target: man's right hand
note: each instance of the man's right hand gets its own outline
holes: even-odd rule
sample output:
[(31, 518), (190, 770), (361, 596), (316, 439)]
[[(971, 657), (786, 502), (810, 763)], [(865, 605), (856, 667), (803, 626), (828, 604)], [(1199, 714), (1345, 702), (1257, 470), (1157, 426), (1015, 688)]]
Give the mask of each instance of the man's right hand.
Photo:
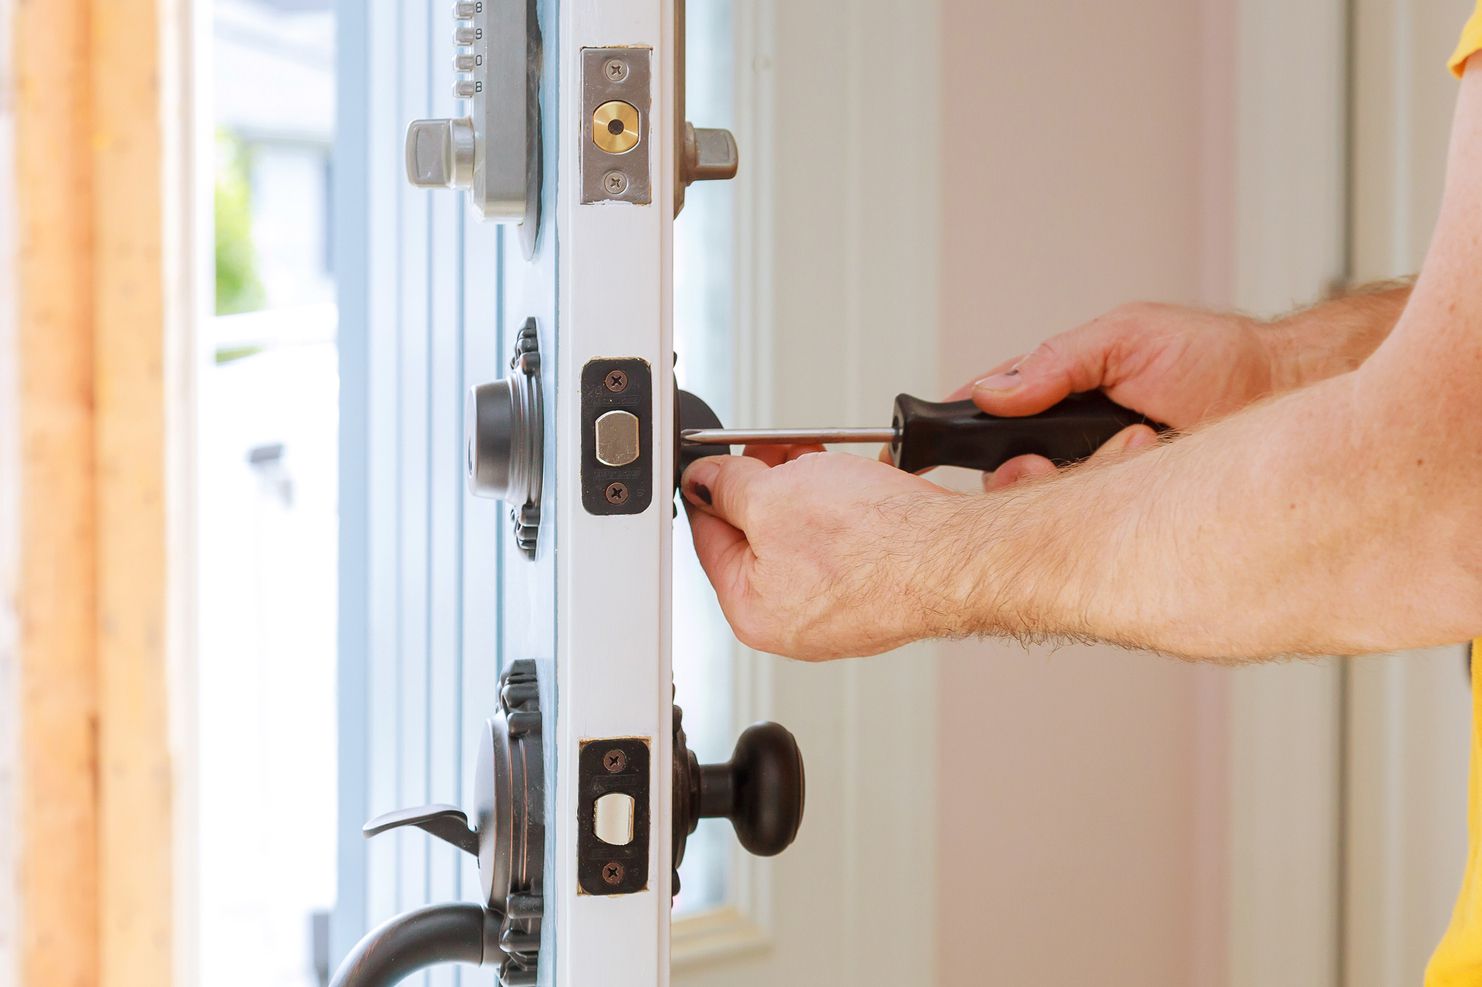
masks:
[[(1050, 338), (1029, 354), (1004, 362), (952, 396), (969, 397), (986, 413), (1015, 417), (1040, 413), (1073, 393), (1101, 389), (1117, 402), (1154, 420), (1182, 429), (1230, 414), (1253, 402), (1349, 370), (1365, 359), (1391, 329), (1410, 290), (1405, 287), (1340, 299), (1272, 325), (1240, 315), (1223, 315), (1180, 306), (1144, 303), (1125, 305), (1084, 325)], [(983, 481), (989, 491), (1056, 471), (1049, 459), (1023, 455), (1007, 462)], [(1097, 455), (1101, 459), (1155, 444), (1156, 436), (1147, 426), (1133, 426), (1114, 437)]]

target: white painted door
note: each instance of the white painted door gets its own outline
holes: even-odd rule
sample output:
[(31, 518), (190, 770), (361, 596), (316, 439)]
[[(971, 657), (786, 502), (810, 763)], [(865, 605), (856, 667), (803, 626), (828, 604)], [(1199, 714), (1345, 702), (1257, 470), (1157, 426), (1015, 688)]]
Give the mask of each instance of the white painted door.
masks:
[[(933, 388), (932, 332), (900, 333), (933, 322), (935, 16), (904, 0), (842, 8), (813, 0), (780, 11), (768, 2), (690, 0), (690, 115), (698, 126), (731, 126), (742, 138), (740, 181), (690, 187), (675, 246), (677, 33), (673, 0), (579, 0), (536, 4), (526, 67), (539, 95), (540, 218), (516, 224), (479, 221), (457, 194), (409, 188), (401, 172), (403, 128), (410, 120), (480, 116), (511, 75), (459, 102), (500, 38), (476, 33), (520, 1), (456, 4), (454, 20), (441, 3), (341, 2), (341, 88), (338, 225), (342, 303), (341, 850), (334, 954), (343, 957), (372, 926), (429, 903), (487, 900), (487, 875), (454, 848), (407, 827), (364, 841), (360, 823), (386, 811), (438, 802), (477, 809), (476, 746), (486, 717), (500, 718), (499, 674), (528, 659), (538, 678), (543, 779), (540, 887), (539, 941), (518, 947), (510, 983), (649, 985), (683, 983), (930, 982), (930, 949), (879, 950), (882, 937), (929, 943), (934, 864), (933, 673), (921, 654), (845, 668), (811, 669), (740, 651), (719, 617), (673, 509), (676, 337), (680, 380), (738, 423), (882, 416), (896, 391)], [(682, 894), (671, 904), (676, 802), (671, 684), (676, 680), (691, 746), (702, 762), (724, 762), (745, 725), (771, 716), (796, 732), (809, 766), (808, 813), (796, 845), (774, 860), (741, 853), (727, 820), (705, 820), (688, 840)], [(467, 493), (465, 439), (483, 434), (461, 426), (468, 387), (523, 376), (507, 364), (526, 325), (537, 334), (543, 415), (539, 525), (531, 558), (508, 521), (509, 505)], [(526, 214), (489, 188), (495, 143), (477, 145), (472, 170), (458, 158), (467, 129), (426, 126), (412, 162), (425, 184), (446, 175), (475, 185), (486, 213)], [(905, 143), (876, 148), (859, 87), (867, 71), (889, 94)], [(901, 176), (883, 187), (837, 157), (842, 145)], [(893, 70), (867, 69), (869, 49), (886, 42), (912, 50)], [(424, 983), (489, 982), (466, 966), (434, 965)], [(597, 419), (636, 429), (638, 459), (627, 463), (622, 430), (599, 434)], [(489, 948), (485, 967), (510, 960)]]

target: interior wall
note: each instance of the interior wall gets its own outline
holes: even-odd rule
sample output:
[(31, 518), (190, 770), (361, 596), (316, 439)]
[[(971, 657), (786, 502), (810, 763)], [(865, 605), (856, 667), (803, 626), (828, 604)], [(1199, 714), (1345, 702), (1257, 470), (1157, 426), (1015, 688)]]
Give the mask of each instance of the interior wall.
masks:
[[(1471, 745), (1472, 714), (1463, 647), (1364, 658), (1350, 664), (1346, 678), (1344, 960), (1348, 987), (1372, 987), (1416, 981), (1449, 922), (1468, 845), (1466, 776)], [(1353, 57), (1350, 276), (1357, 283), (1412, 274), (1419, 270), (1442, 204), (1448, 147), (1459, 84), (1442, 65), (1474, 3), (1470, 0), (1356, 0), (1353, 6)]]
[[(948, 645), (940, 677), (939, 948), (942, 984), (1218, 985), (1226, 981), (1226, 672), (1103, 648), (1024, 649), (997, 641)], [(1135, 4), (1087, 4), (1066, 0), (1013, 5), (946, 0), (943, 13), (945, 91), (941, 383), (943, 390), (1119, 303), (1140, 299), (1220, 305), (1230, 293), (1233, 0), (1149, 0)]]

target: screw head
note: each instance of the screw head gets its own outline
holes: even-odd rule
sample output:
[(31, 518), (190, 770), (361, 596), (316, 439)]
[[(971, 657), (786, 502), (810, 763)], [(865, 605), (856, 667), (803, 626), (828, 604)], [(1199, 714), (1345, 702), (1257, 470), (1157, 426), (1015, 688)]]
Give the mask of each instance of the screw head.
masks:
[(623, 370), (613, 370), (606, 375), (604, 379), (604, 385), (609, 392), (618, 393), (625, 391), (628, 385), (628, 376)]
[(629, 497), (629, 491), (626, 485), (620, 482), (615, 482), (610, 484), (605, 488), (604, 493), (605, 499), (610, 503), (616, 505), (620, 505), (626, 502)]
[(602, 870), (602, 879), (608, 886), (615, 886), (622, 883), (625, 873), (625, 868), (621, 863), (614, 861), (606, 863)]
[(625, 80), (629, 74), (629, 69), (627, 64), (623, 61), (619, 59), (611, 59), (605, 63), (603, 70), (606, 76), (610, 81), (616, 82), (620, 82)]
[(613, 171), (607, 173), (604, 177), (603, 182), (605, 190), (611, 195), (615, 196), (623, 194), (628, 188), (628, 178), (621, 172)]
[(613, 749), (606, 752), (603, 759), (604, 768), (610, 773), (615, 774), (621, 772), (626, 768), (628, 761), (626, 753), (619, 749)]

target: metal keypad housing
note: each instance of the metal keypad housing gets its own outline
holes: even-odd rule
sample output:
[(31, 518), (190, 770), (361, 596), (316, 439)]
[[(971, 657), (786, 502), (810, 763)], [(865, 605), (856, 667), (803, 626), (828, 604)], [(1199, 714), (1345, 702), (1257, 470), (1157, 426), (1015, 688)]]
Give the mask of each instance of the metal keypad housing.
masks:
[(458, 74), (452, 92), (468, 112), (464, 117), (418, 120), (409, 124), (406, 146), (407, 179), (417, 187), (465, 190), (475, 211), (486, 220), (519, 223), (525, 256), (533, 255), (539, 220), (540, 178), (539, 35), (535, 0), (461, 0), (453, 5), (450, 57)]

